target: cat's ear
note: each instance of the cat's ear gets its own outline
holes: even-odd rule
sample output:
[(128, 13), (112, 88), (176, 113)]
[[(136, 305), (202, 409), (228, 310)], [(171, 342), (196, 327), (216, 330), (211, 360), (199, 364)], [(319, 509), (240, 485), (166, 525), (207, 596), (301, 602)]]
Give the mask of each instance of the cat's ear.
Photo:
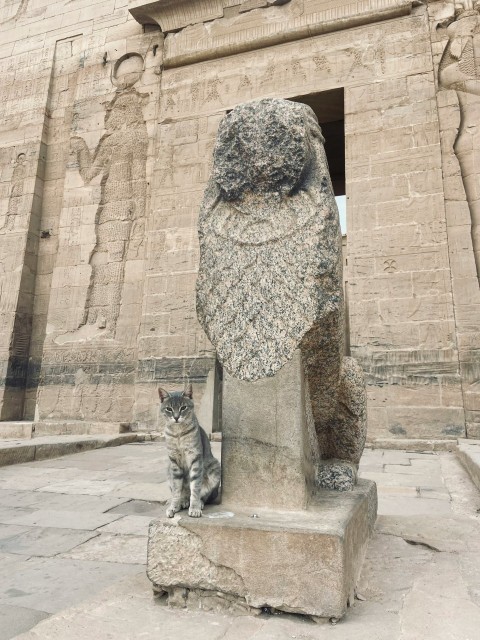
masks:
[(165, 390), (163, 388), (159, 387), (158, 390), (158, 394), (161, 402), (162, 402), (167, 398), (168, 398), (170, 394)]
[(185, 397), (187, 397), (192, 400), (193, 394), (192, 384), (190, 383), (185, 388), (182, 395)]

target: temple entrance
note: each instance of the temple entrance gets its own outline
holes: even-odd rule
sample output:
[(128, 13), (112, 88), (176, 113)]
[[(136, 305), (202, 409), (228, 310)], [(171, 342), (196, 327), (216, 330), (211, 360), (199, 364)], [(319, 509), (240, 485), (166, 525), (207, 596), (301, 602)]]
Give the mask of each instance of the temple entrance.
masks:
[(347, 233), (345, 161), (345, 127), (344, 104), (344, 90), (341, 88), (328, 91), (290, 98), (294, 101), (306, 104), (312, 108), (318, 118), (325, 140), (325, 149), (328, 161), (333, 188), (339, 212), (342, 235), (345, 304), (346, 314), (346, 334), (345, 338), (346, 354), (350, 355), (350, 341), (348, 303), (348, 268), (347, 245)]

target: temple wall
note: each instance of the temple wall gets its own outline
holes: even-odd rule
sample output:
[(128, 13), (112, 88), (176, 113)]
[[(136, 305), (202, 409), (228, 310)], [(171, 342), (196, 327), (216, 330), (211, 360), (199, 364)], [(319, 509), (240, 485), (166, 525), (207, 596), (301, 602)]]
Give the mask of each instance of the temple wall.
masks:
[(473, 249), (469, 206), (462, 170), (454, 150), (460, 124), (457, 92), (439, 84), (439, 66), (449, 38), (446, 27), (453, 19), (453, 3), (435, 2), (412, 8), (411, 3), (376, 0), (354, 3), (319, 0), (296, 0), (270, 8), (260, 0), (242, 13), (240, 0), (211, 0), (209, 22), (188, 15), (186, 0), (171, 15), (161, 14), (161, 1), (139, 9), (144, 26), (132, 19), (126, 1), (45, 3), (24, 0), (0, 13), (0, 68), (6, 80), (0, 105), (0, 297), (1, 420), (27, 419), (125, 422), (148, 428), (157, 427), (157, 384), (173, 388), (188, 378), (193, 380), (204, 420), (211, 419), (211, 402), (218, 388), (214, 353), (195, 317), (195, 280), (199, 257), (196, 224), (219, 121), (227, 111), (242, 102), (261, 97), (297, 98), (342, 88), (344, 99), (348, 248), (349, 348), (367, 373), (369, 406), (369, 438), (479, 436), (480, 408), (478, 347), (480, 296)]

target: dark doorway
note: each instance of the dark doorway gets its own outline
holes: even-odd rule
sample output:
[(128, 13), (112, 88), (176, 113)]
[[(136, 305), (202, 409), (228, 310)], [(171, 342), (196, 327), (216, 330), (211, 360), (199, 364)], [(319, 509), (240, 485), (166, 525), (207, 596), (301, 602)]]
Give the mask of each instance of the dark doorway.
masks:
[(343, 235), (347, 232), (346, 224), (345, 151), (344, 101), (344, 90), (342, 88), (323, 92), (295, 97), (290, 100), (306, 104), (312, 108), (318, 118), (325, 140), (325, 149), (329, 166), (332, 183), (338, 206)]
[(345, 196), (345, 137), (344, 114), (344, 92), (342, 88), (329, 91), (292, 98), (292, 100), (306, 104), (312, 108), (318, 118), (325, 140), (325, 149), (328, 161), (335, 196)]
[(303, 103), (311, 107), (317, 117), (325, 139), (325, 148), (333, 187), (339, 211), (343, 238), (342, 246), (343, 250), (343, 264), (346, 317), (346, 354), (350, 353), (348, 306), (348, 274), (346, 208), (345, 161), (345, 128), (344, 105), (344, 90), (343, 88), (323, 92), (295, 97), (290, 100)]

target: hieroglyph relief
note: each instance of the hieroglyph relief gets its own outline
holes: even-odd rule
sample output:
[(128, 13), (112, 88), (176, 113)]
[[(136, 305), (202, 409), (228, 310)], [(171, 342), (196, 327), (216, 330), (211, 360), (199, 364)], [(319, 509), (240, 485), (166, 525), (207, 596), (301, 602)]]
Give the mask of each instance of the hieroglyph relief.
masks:
[(120, 309), (126, 259), (136, 258), (144, 238), (144, 226), (146, 191), (146, 161), (148, 145), (147, 131), (142, 111), (144, 96), (132, 87), (130, 82), (124, 81), (124, 87), (114, 97), (107, 108), (105, 119), (105, 132), (92, 155), (83, 138), (73, 137), (71, 143), (72, 149), (77, 156), (80, 174), (86, 185), (101, 173), (101, 196), (96, 214), (95, 225), (96, 242), (90, 257), (91, 275), (86, 299), (84, 316), (81, 325), (96, 325), (104, 337), (114, 337)]
[(439, 84), (441, 88), (455, 90), (457, 94), (461, 113), (461, 121), (457, 137), (454, 144), (454, 150), (459, 162), (465, 190), (470, 210), (472, 239), (477, 275), (480, 281), (480, 162), (477, 157), (480, 152), (480, 2), (476, 2), (472, 7), (472, 0), (466, 0), (458, 11), (457, 19), (447, 27), (449, 39), (439, 66)]
[(0, 232), (4, 232), (13, 231), (15, 226), (15, 222), (19, 214), (21, 214), (22, 204), (24, 192), (24, 182), (26, 174), (26, 157), (25, 153), (19, 153), (15, 162), (12, 178), (12, 184), (7, 212), (2, 227), (0, 227)]

